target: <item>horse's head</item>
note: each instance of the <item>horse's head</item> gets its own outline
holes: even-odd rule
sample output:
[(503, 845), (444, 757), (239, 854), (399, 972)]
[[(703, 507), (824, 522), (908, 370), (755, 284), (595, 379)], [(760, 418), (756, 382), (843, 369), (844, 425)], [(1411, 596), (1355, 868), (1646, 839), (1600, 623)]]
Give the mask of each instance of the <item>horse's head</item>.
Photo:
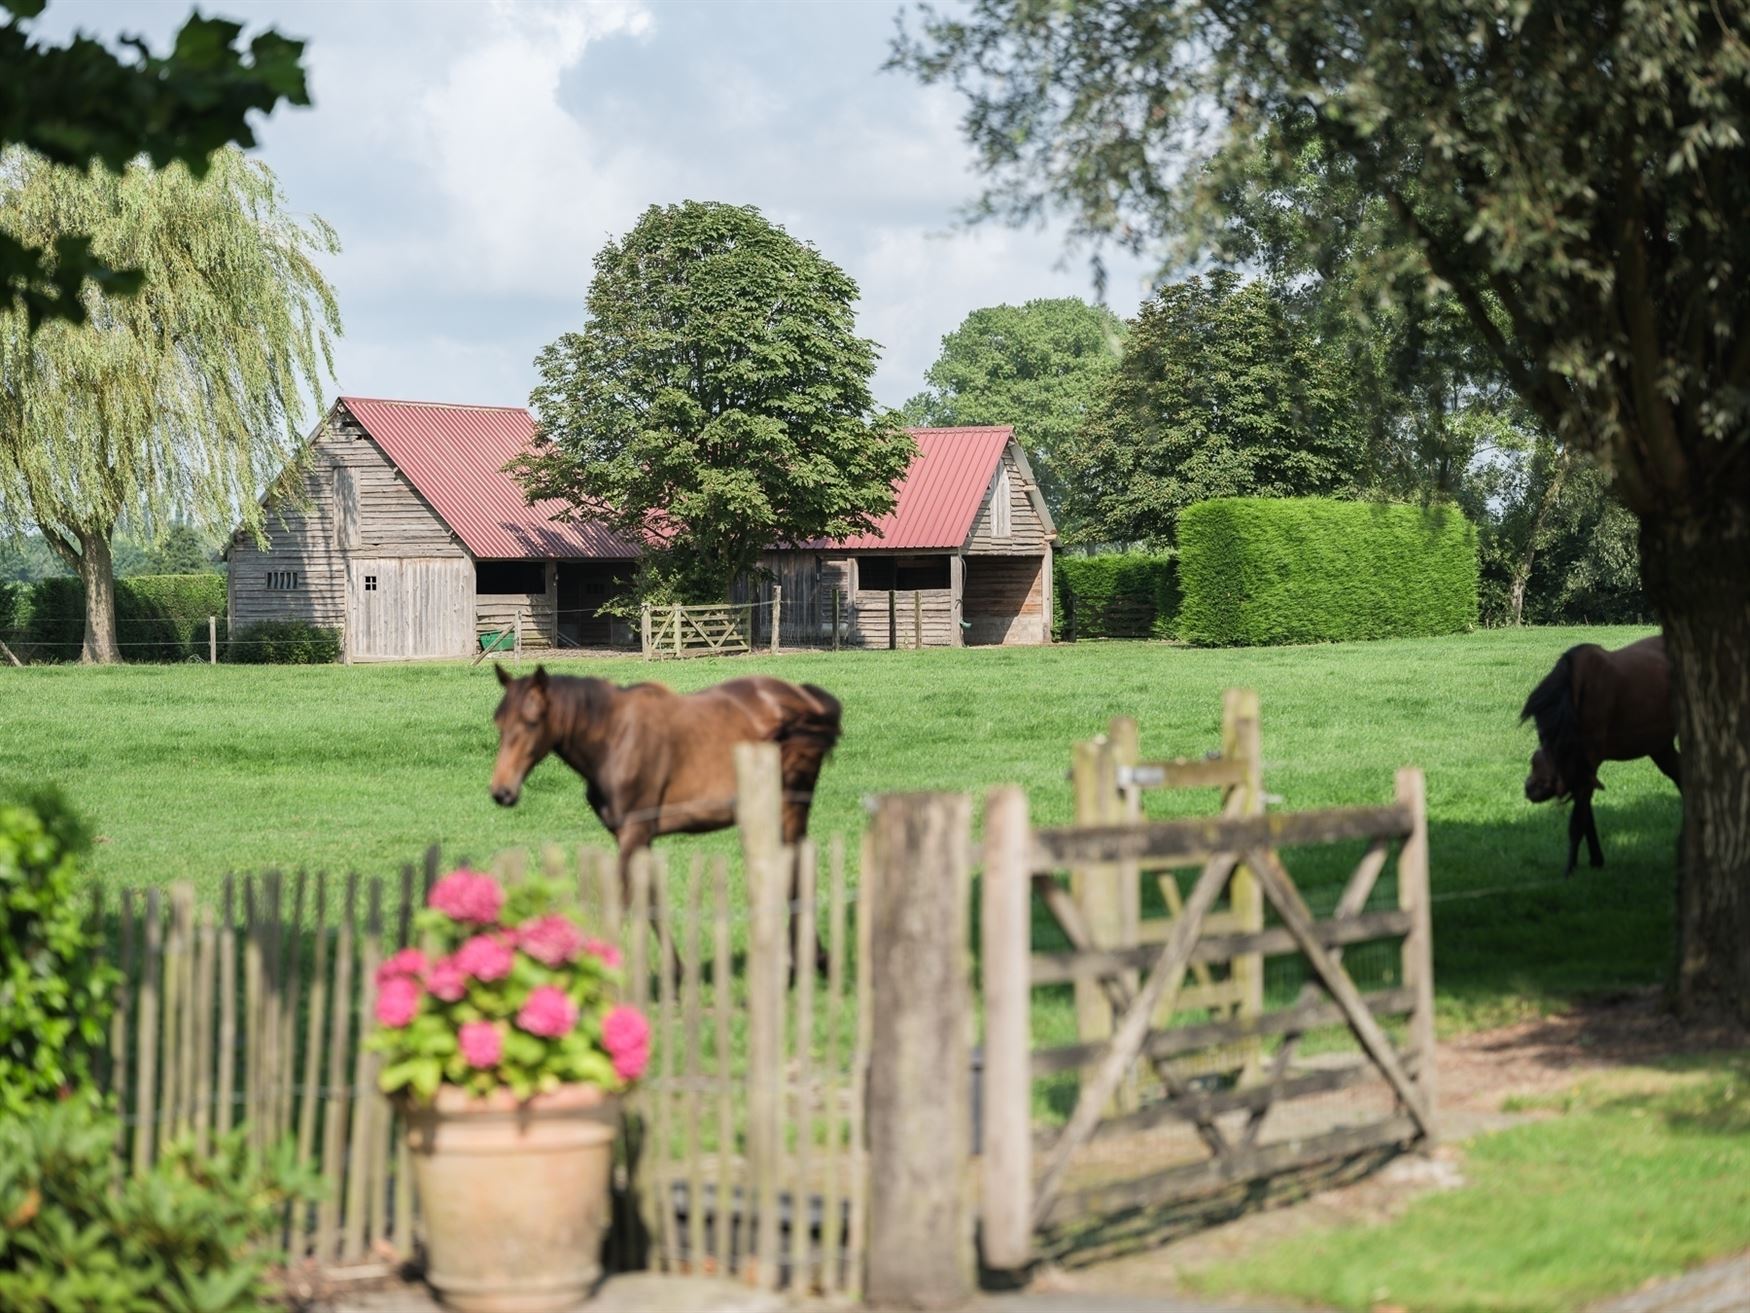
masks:
[(521, 787), (529, 771), (554, 748), (558, 735), (551, 729), (549, 715), (551, 694), (547, 671), (539, 665), (531, 676), (516, 678), (502, 667), (495, 664), (495, 671), (505, 691), (493, 718), (500, 734), (500, 746), (490, 786), (491, 798), (501, 806), (514, 806), (519, 799)]
[(1529, 772), (1524, 785), (1525, 796), (1533, 804), (1567, 796), (1569, 789), (1565, 786), (1559, 770), (1540, 746), (1532, 755)]

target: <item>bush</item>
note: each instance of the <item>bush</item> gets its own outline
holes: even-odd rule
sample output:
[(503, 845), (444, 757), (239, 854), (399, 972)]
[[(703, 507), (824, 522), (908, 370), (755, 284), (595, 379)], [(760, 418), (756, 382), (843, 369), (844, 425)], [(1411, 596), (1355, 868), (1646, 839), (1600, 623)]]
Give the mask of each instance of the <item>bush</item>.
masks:
[[(227, 606), (225, 578), (215, 573), (187, 575), (146, 575), (116, 580), (116, 618), (123, 659), (131, 661), (175, 661), (208, 655), (208, 617), (218, 616), (223, 640)], [(58, 577), (39, 581), (30, 587), (27, 625), (28, 640), (37, 659), (78, 660), (84, 635), (84, 588), (78, 578)]]
[(1174, 555), (1108, 554), (1090, 556), (1059, 556), (1055, 564), (1053, 634), (1060, 641), (1100, 638), (1173, 638), (1180, 598)]
[(79, 878), (78, 859), (89, 848), (89, 835), (83, 824), (54, 793), (41, 793), (22, 801), (0, 803), (0, 1122), (68, 1089), (87, 1089), (92, 1085), (91, 1056), (105, 1040), (117, 975), (107, 963), (87, 919), (88, 895)]
[(1458, 510), (1314, 498), (1294, 499), (1233, 498), (1204, 501), (1186, 509), (1179, 521), (1180, 637), (1199, 646), (1258, 645), (1448, 634), (1476, 626), (1478, 611), (1478, 562), (1475, 530)]
[(266, 1277), (279, 1256), (270, 1247), (290, 1201), (312, 1197), (313, 1178), (297, 1170), (288, 1147), (266, 1158), (248, 1151), (243, 1131), (221, 1138), (207, 1155), (195, 1155), (186, 1144), (174, 1147), (145, 1175), (129, 1179), (116, 1151), (119, 1123), (88, 1098), (44, 1104), (27, 1116), (0, 1121), (0, 1307), (11, 1313), (65, 1313), (88, 1310), (144, 1313), (241, 1313), (278, 1307)]
[(227, 649), (225, 659), (229, 662), (248, 664), (285, 664), (300, 665), (333, 663), (341, 658), (341, 637), (339, 631), (296, 621), (263, 621), (250, 626), (233, 636)]

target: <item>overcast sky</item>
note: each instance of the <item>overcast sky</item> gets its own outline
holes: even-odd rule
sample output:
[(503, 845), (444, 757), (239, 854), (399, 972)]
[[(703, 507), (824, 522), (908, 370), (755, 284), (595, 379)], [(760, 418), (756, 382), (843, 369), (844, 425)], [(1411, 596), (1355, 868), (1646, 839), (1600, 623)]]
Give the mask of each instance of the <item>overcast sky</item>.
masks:
[[(306, 39), (314, 108), (279, 111), (260, 127), (261, 155), (277, 172), (293, 206), (329, 220), (345, 246), (328, 270), (346, 321), (334, 390), (376, 396), (497, 404), (526, 404), (536, 351), (559, 334), (581, 326), (592, 255), (650, 204), (692, 199), (752, 204), (846, 269), (861, 285), (860, 330), (883, 345), (875, 392), (893, 406), (917, 390), (943, 336), (978, 306), (1058, 295), (1094, 296), (1084, 254), (1066, 255), (1058, 231), (957, 230), (958, 210), (978, 192), (954, 97), (881, 70), (899, 6), (894, 0), (796, 0), (785, 4), (726, 0), (420, 0), (203, 0), (201, 10)], [(35, 31), (56, 38), (76, 27), (105, 38), (136, 31), (161, 50), (192, 8), (187, 0), (53, 0)], [(1128, 317), (1144, 291), (1140, 265), (1113, 256), (1107, 302)]]

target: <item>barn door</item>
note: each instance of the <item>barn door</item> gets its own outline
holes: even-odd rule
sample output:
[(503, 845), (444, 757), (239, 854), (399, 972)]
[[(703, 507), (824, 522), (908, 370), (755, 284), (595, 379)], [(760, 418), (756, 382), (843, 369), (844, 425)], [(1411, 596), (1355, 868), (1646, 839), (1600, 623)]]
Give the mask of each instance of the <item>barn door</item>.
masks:
[(452, 657), (466, 654), (473, 634), (473, 564), (465, 558), (382, 558), (350, 560), (348, 567), (348, 626), (353, 658), (403, 659), (423, 657)]

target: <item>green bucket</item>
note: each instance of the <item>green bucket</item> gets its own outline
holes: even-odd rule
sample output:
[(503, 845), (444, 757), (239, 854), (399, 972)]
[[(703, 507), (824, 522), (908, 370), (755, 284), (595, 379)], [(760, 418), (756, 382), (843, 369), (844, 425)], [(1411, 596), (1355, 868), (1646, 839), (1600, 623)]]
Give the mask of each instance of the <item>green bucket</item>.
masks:
[(483, 633), (479, 635), (479, 643), (482, 651), (491, 651), (501, 646), (504, 641), (510, 639), (513, 631), (505, 630)]

